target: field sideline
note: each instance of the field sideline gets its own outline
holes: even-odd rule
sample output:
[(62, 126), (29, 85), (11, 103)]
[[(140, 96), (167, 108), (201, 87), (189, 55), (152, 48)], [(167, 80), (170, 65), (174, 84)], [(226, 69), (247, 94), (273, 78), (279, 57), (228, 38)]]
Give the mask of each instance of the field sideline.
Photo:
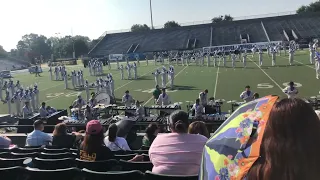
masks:
[[(209, 89), (209, 97), (213, 96), (217, 99), (234, 100), (240, 101), (239, 95), (244, 89), (245, 85), (250, 85), (253, 92), (258, 92), (261, 96), (273, 94), (286, 97), (282, 90), (291, 79), (297, 84), (299, 92), (299, 97), (306, 98), (319, 94), (320, 86), (320, 80), (316, 80), (315, 70), (314, 65), (309, 64), (309, 51), (297, 51), (295, 57), (294, 66), (288, 66), (288, 56), (277, 56), (276, 63), (276, 67), (271, 67), (271, 58), (264, 54), (263, 67), (258, 67), (258, 54), (253, 58), (248, 54), (247, 68), (242, 68), (243, 64), (238, 60), (236, 69), (230, 68), (231, 64), (229, 58), (227, 64), (228, 68), (220, 67), (195, 66), (193, 63), (191, 66), (175, 66), (175, 89), (168, 92), (173, 102), (181, 102), (183, 109), (186, 109), (187, 101), (194, 101), (198, 96), (199, 92), (205, 89)], [(47, 70), (43, 70), (42, 77), (36, 77), (27, 73), (18, 74), (14, 74), (13, 81), (19, 80), (24, 87), (37, 83), (40, 91), (40, 102), (44, 101), (57, 109), (66, 108), (73, 102), (78, 94), (82, 94), (85, 99), (85, 91), (65, 90), (63, 81), (51, 81)], [(138, 69), (139, 80), (120, 80), (120, 73), (115, 68), (115, 64), (112, 64), (112, 70), (108, 71), (107, 67), (104, 67), (104, 73), (112, 73), (115, 81), (115, 94), (117, 99), (121, 98), (126, 90), (129, 90), (133, 98), (144, 102), (145, 105), (153, 105), (152, 91), (155, 85), (154, 78), (152, 74), (156, 67), (153, 61), (149, 61), (149, 67), (143, 61)], [(89, 76), (89, 71), (85, 68), (84, 73), (85, 78), (90, 82), (94, 82), (97, 77)], [(7, 108), (6, 104), (0, 104), (0, 114), (7, 114)], [(84, 67), (79, 66), (67, 66), (68, 72), (73, 69), (79, 69)], [(229, 110), (231, 106), (225, 103), (222, 110)], [(69, 88), (71, 88), (71, 82), (69, 79)], [(15, 110), (14, 104), (12, 107)]]

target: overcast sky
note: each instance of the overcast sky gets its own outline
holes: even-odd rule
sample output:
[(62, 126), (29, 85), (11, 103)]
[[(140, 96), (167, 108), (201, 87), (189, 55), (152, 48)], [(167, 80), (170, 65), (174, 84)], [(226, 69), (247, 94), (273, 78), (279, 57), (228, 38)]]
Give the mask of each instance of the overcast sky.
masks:
[[(0, 15), (1, 19), (0, 36), (0, 44), (8, 51), (13, 48), (15, 48), (17, 43), (24, 34), (33, 33), (42, 34), (48, 37), (53, 36), (57, 33), (61, 35), (71, 35), (72, 31), (74, 35), (82, 35), (87, 36), (92, 39), (98, 37), (107, 30), (129, 29), (132, 24), (146, 24), (150, 26), (150, 21), (149, 0), (0, 0)], [(169, 20), (173, 20), (180, 23), (209, 20), (213, 17), (225, 14), (229, 14), (234, 17), (294, 11), (300, 6), (305, 4), (309, 4), (313, 0), (247, 0), (243, 1), (235, 0), (152, 0), (154, 23), (155, 26), (162, 25)]]

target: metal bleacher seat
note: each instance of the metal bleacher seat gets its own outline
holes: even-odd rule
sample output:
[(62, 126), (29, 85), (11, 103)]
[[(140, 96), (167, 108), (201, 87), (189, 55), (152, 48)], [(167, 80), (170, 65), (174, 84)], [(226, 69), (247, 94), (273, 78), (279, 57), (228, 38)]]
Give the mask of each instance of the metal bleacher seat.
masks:
[(39, 153), (37, 152), (23, 153), (16, 153), (12, 152), (11, 155), (12, 158), (32, 158), (37, 157)]
[(39, 158), (35, 157), (37, 158), (32, 159), (32, 166), (35, 168), (51, 170), (54, 169), (62, 169), (66, 168), (75, 167), (75, 162), (73, 158), (54, 159), (45, 159)]
[(105, 172), (107, 171), (118, 170), (121, 168), (117, 167), (118, 165), (118, 161), (113, 159), (102, 161), (88, 161), (77, 159), (75, 159), (75, 161), (77, 168), (81, 169), (85, 169), (84, 168), (92, 171)]
[(133, 159), (137, 154), (125, 154), (123, 155), (116, 155), (113, 157), (117, 160), (127, 160), (125, 161)]
[(43, 170), (35, 168), (30, 168), (28, 167), (24, 169), (26, 170), (25, 174), (26, 173), (27, 180), (55, 180), (60, 178), (61, 179), (71, 180), (75, 179), (79, 179), (80, 178), (75, 178), (80, 175), (80, 170), (77, 168), (72, 167), (72, 168), (57, 169), (49, 170)]
[(70, 152), (58, 153), (47, 153), (41, 152), (38, 156), (39, 158), (44, 159), (56, 159), (71, 158), (76, 158), (76, 154), (68, 153)]
[(1, 179), (6, 180), (18, 180), (23, 179), (24, 171), (25, 169), (23, 167), (17, 166), (13, 166), (15, 167), (10, 167), (0, 168), (0, 175)]
[(63, 153), (71, 151), (70, 150), (66, 148), (58, 148), (46, 147), (44, 148), (43, 148), (42, 152), (49, 153)]
[(123, 171), (138, 170), (142, 172), (149, 171), (147, 170), (151, 171), (153, 167), (153, 164), (150, 162), (131, 162), (123, 160), (120, 160), (119, 163), (122, 168)]
[(136, 170), (130, 171), (126, 171), (108, 172), (100, 172), (92, 171), (87, 169), (83, 169), (82, 172), (82, 176), (85, 177), (86, 180), (96, 180), (109, 179), (126, 180), (130, 179), (135, 180), (141, 180), (144, 178), (144, 174), (141, 172)]
[(18, 166), (24, 166), (23, 162), (28, 158), (17, 158), (13, 159), (9, 158), (0, 158), (0, 168), (4, 168)]

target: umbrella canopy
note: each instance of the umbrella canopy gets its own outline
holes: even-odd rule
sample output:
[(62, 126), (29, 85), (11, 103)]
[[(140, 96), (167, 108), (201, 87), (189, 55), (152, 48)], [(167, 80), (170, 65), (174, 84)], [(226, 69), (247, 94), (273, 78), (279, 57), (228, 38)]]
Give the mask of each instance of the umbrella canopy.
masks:
[(268, 120), (271, 109), (279, 97), (275, 96), (267, 96), (262, 98), (252, 101), (241, 106), (225, 121), (208, 141), (204, 148), (199, 179), (202, 180), (242, 180), (246, 175), (253, 164), (258, 158), (260, 153), (260, 147), (266, 124)]

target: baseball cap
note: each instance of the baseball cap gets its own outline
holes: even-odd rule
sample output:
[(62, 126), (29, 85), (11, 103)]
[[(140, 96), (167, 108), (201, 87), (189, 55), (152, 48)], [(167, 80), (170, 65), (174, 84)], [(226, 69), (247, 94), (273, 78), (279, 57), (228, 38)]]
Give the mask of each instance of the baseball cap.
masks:
[(91, 134), (89, 135), (94, 135), (98, 134), (102, 131), (102, 127), (101, 123), (97, 120), (92, 120), (88, 122), (86, 126), (86, 133)]

